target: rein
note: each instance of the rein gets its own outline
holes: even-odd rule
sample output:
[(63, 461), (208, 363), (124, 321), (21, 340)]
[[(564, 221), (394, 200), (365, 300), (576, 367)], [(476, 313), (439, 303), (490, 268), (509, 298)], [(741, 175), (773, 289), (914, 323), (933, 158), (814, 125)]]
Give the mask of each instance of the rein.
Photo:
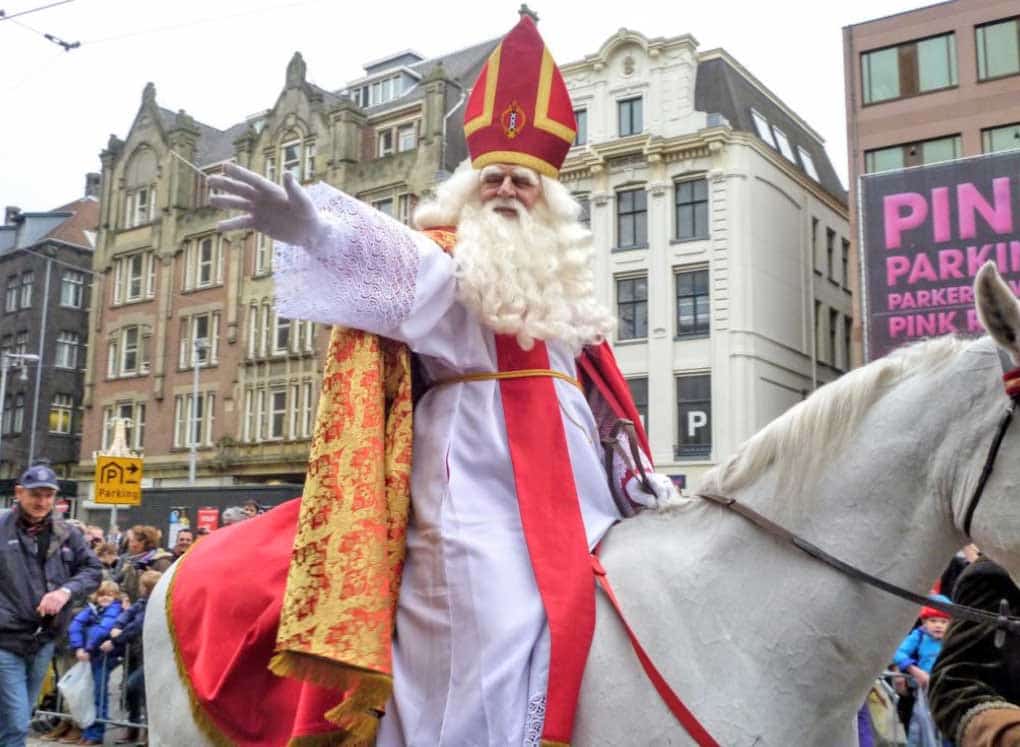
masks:
[[(999, 614), (976, 608), (950, 602), (946, 603), (909, 591), (871, 575), (837, 558), (736, 500), (726, 496), (709, 493), (696, 493), (697, 497), (733, 511), (763, 530), (855, 580), (861, 581), (890, 594), (919, 605), (933, 607), (953, 617), (981, 624), (992, 624), (998, 630), (1020, 635), (1020, 617), (1008, 616), (1008, 608), (1000, 610)], [(1020, 396), (1020, 368), (1009, 368), (1011, 361), (1000, 348), (999, 355), (1004, 372), (1002, 377), (1006, 392), (1010, 400), (996, 430), (976, 486), (967, 504), (961, 530), (969, 538), (972, 519), (992, 471), (1002, 442), (1010, 424)]]

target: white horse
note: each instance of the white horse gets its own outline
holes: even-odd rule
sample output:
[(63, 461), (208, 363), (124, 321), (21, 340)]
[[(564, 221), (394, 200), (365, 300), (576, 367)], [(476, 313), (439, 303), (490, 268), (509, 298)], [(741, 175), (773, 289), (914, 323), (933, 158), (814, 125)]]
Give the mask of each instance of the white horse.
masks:
[[(693, 713), (722, 746), (856, 746), (853, 716), (919, 609), (848, 578), (774, 538), (725, 509), (694, 497), (663, 513), (646, 512), (613, 528), (600, 554), (627, 617), (659, 669)], [(701, 489), (734, 497), (840, 558), (872, 574), (923, 595), (956, 550), (969, 540), (959, 528), (1006, 402), (996, 344), (1020, 361), (1020, 305), (989, 263), (976, 279), (977, 309), (991, 336), (972, 343), (946, 337), (909, 347), (842, 377), (771, 423), (708, 477)], [(597, 628), (583, 684), (574, 739), (576, 745), (693, 745), (648, 682), (612, 609), (600, 593)], [(164, 602), (169, 572), (154, 592), (145, 623), (146, 666), (152, 745), (204, 745), (208, 743), (190, 720), (188, 700), (170, 653)], [(972, 540), (1018, 578), (1020, 568), (1020, 426), (1007, 433), (971, 527)]]

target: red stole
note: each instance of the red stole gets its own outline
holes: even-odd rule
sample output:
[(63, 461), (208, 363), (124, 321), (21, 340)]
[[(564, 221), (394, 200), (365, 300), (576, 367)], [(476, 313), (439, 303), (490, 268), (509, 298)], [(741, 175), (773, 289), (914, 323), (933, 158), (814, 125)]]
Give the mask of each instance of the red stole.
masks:
[[(591, 562), (554, 380), (550, 376), (500, 380), (501, 397), (523, 528), (530, 557), (550, 628), (551, 647), (543, 741), (569, 745), (582, 676), (594, 630), (595, 604)], [(512, 335), (495, 335), (499, 371), (551, 368), (545, 343), (538, 340), (530, 351), (524, 351)]]

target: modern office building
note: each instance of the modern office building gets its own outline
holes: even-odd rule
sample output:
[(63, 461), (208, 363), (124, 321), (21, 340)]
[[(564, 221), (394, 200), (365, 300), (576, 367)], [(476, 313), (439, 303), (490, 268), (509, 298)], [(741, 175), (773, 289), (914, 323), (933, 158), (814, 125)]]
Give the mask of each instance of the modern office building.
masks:
[(913, 10), (848, 26), (844, 30), (844, 55), (853, 249), (851, 255), (851, 278), (855, 291), (858, 285), (856, 187), (860, 174), (928, 164), (1020, 147), (1020, 5), (1014, 0), (951, 0)]

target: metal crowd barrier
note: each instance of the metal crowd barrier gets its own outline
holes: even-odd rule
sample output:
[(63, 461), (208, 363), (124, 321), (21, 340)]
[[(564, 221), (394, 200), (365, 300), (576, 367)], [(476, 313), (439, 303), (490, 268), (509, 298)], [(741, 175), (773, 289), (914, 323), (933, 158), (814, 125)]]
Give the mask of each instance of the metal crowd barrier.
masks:
[[(63, 698), (57, 685), (60, 678), (64, 672), (59, 672), (57, 664), (60, 655), (55, 655), (51, 663), (51, 667), (53, 675), (53, 688), (56, 698), (54, 710), (48, 710), (41, 708), (37, 708), (33, 711), (32, 724), (40, 717), (63, 720), (73, 721), (71, 714), (64, 709)], [(124, 657), (110, 672), (108, 677), (112, 677), (113, 673), (119, 668), (122, 673), (119, 683), (119, 697), (116, 705), (118, 712), (127, 714), (127, 686), (128, 674), (134, 670), (129, 667), (131, 660), (131, 652), (129, 646)], [(144, 738), (140, 735), (147, 730), (147, 723), (143, 712), (141, 722), (134, 722), (110, 716), (106, 719), (96, 717), (96, 723), (101, 723), (107, 726), (131, 728), (140, 730), (139, 742)], [(108, 678), (106, 692), (102, 694), (108, 699), (110, 695), (111, 684)], [(108, 711), (112, 704), (107, 703)]]

